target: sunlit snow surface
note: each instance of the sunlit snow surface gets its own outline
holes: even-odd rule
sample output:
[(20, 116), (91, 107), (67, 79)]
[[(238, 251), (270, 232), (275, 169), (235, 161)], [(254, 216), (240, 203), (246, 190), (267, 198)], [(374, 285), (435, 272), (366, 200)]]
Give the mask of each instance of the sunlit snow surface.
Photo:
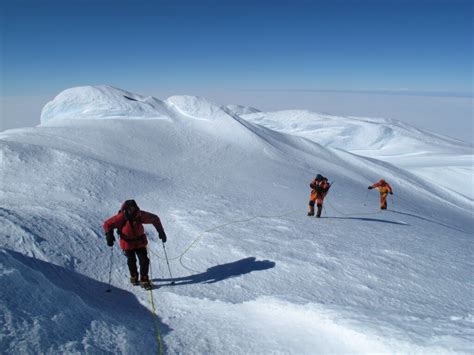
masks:
[[(44, 107), (40, 127), (0, 132), (0, 225), (1, 353), (114, 353), (141, 354), (158, 352), (157, 327), (166, 354), (191, 354), (440, 353), (470, 353), (474, 352), (472, 148), (463, 143), (389, 120), (333, 117), (301, 111), (266, 113), (240, 106), (221, 107), (203, 98), (177, 95), (162, 101), (105, 86), (67, 89)], [(148, 228), (153, 280), (158, 287), (152, 293), (158, 320), (154, 322), (149, 292), (129, 285), (125, 259), (117, 247), (107, 248), (101, 225), (128, 198), (135, 198), (143, 209), (159, 214), (169, 237), (166, 247), (175, 286), (171, 286), (162, 246), (152, 228)], [(321, 219), (306, 217), (310, 180), (319, 172), (333, 181)], [(389, 199), (389, 210), (379, 213), (377, 193), (366, 188), (382, 177), (391, 182), (395, 195)], [(112, 292), (107, 293), (110, 269)]]

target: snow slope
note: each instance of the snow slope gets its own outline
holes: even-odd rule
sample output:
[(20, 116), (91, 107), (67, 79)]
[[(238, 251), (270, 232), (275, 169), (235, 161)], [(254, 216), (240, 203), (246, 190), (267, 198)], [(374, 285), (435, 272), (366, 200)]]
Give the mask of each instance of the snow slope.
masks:
[(317, 113), (301, 110), (286, 110), (287, 111), (249, 113), (240, 115), (246, 120), (282, 132), (307, 138), (324, 146), (341, 149), (360, 155), (385, 161), (403, 168), (435, 184), (439, 184), (446, 189), (472, 201), (474, 197), (473, 178), (473, 147), (467, 143), (412, 126), (396, 120), (359, 117), (343, 117)]
[[(41, 127), (0, 132), (1, 183), (0, 188), (0, 270), (2, 287), (0, 353), (78, 352), (151, 353), (163, 348), (166, 353), (256, 354), (281, 353), (302, 354), (325, 353), (468, 353), (473, 351), (473, 324), (472, 201), (394, 165), (319, 144), (305, 138), (277, 132), (242, 119), (235, 111), (197, 97), (177, 96), (161, 101), (110, 87), (102, 86), (67, 89), (44, 107)], [(106, 246), (101, 225), (105, 219), (115, 213), (123, 200), (134, 197), (143, 209), (159, 214), (169, 238), (166, 244), (173, 280), (168, 272), (162, 247), (153, 228), (148, 228), (152, 277), (160, 287), (150, 293), (129, 285), (126, 263), (116, 244), (112, 250)], [(316, 173), (322, 173), (334, 181), (321, 219), (306, 217), (309, 183)], [(383, 214), (377, 208), (377, 193), (366, 190), (368, 185), (382, 176), (391, 182), (396, 194)], [(111, 274), (112, 292), (105, 292)]]

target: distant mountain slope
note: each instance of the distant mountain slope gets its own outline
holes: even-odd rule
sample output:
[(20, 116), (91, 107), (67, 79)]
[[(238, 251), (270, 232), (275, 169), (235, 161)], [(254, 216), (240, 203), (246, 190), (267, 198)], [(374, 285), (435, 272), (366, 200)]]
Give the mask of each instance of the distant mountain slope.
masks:
[(288, 110), (273, 112), (260, 112), (248, 114), (241, 116), (251, 122), (265, 126), (274, 130), (305, 137), (322, 145), (355, 152), (362, 151), (367, 153), (372, 150), (377, 151), (377, 155), (396, 155), (423, 152), (439, 152), (444, 154), (447, 150), (461, 154), (467, 154), (472, 152), (472, 147), (464, 142), (414, 127), (396, 120), (356, 117), (344, 117), (320, 114), (302, 110)]
[(355, 117), (341, 117), (298, 110), (271, 112), (261, 112), (242, 115), (243, 118), (253, 123), (261, 125), (277, 131), (307, 138), (324, 146), (345, 150), (360, 155), (374, 158), (394, 164), (450, 191), (457, 193), (460, 197), (472, 202), (474, 198), (474, 188), (472, 184), (466, 187), (467, 182), (472, 181), (474, 174), (473, 166), (474, 152), (473, 148), (470, 144), (415, 127), (396, 120)]

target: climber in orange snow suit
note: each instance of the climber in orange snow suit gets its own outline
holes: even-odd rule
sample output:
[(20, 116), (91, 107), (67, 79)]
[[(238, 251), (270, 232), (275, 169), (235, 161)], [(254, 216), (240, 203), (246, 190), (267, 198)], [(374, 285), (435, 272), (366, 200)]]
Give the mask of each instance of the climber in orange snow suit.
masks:
[(385, 210), (387, 209), (387, 195), (389, 194), (393, 195), (392, 187), (383, 179), (380, 180), (380, 181), (368, 187), (369, 191), (370, 190), (374, 188), (378, 189), (380, 194), (380, 209)]
[(312, 189), (310, 197), (309, 205), (308, 216), (314, 216), (314, 205), (317, 204), (317, 210), (316, 217), (320, 218), (321, 214), (323, 205), (323, 201), (331, 185), (326, 177), (322, 176), (323, 175), (318, 174), (314, 180), (310, 184), (311, 189)]

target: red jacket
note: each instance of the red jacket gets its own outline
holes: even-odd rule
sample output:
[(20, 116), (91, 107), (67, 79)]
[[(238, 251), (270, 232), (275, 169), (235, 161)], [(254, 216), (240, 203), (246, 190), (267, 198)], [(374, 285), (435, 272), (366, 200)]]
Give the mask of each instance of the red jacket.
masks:
[(103, 226), (105, 233), (111, 232), (115, 229), (119, 229), (120, 241), (120, 247), (124, 250), (130, 250), (145, 247), (148, 243), (143, 225), (144, 224), (153, 224), (160, 236), (165, 235), (164, 229), (158, 216), (148, 212), (140, 210), (134, 220), (134, 221), (127, 220), (124, 213), (120, 212), (116, 215), (106, 220)]

